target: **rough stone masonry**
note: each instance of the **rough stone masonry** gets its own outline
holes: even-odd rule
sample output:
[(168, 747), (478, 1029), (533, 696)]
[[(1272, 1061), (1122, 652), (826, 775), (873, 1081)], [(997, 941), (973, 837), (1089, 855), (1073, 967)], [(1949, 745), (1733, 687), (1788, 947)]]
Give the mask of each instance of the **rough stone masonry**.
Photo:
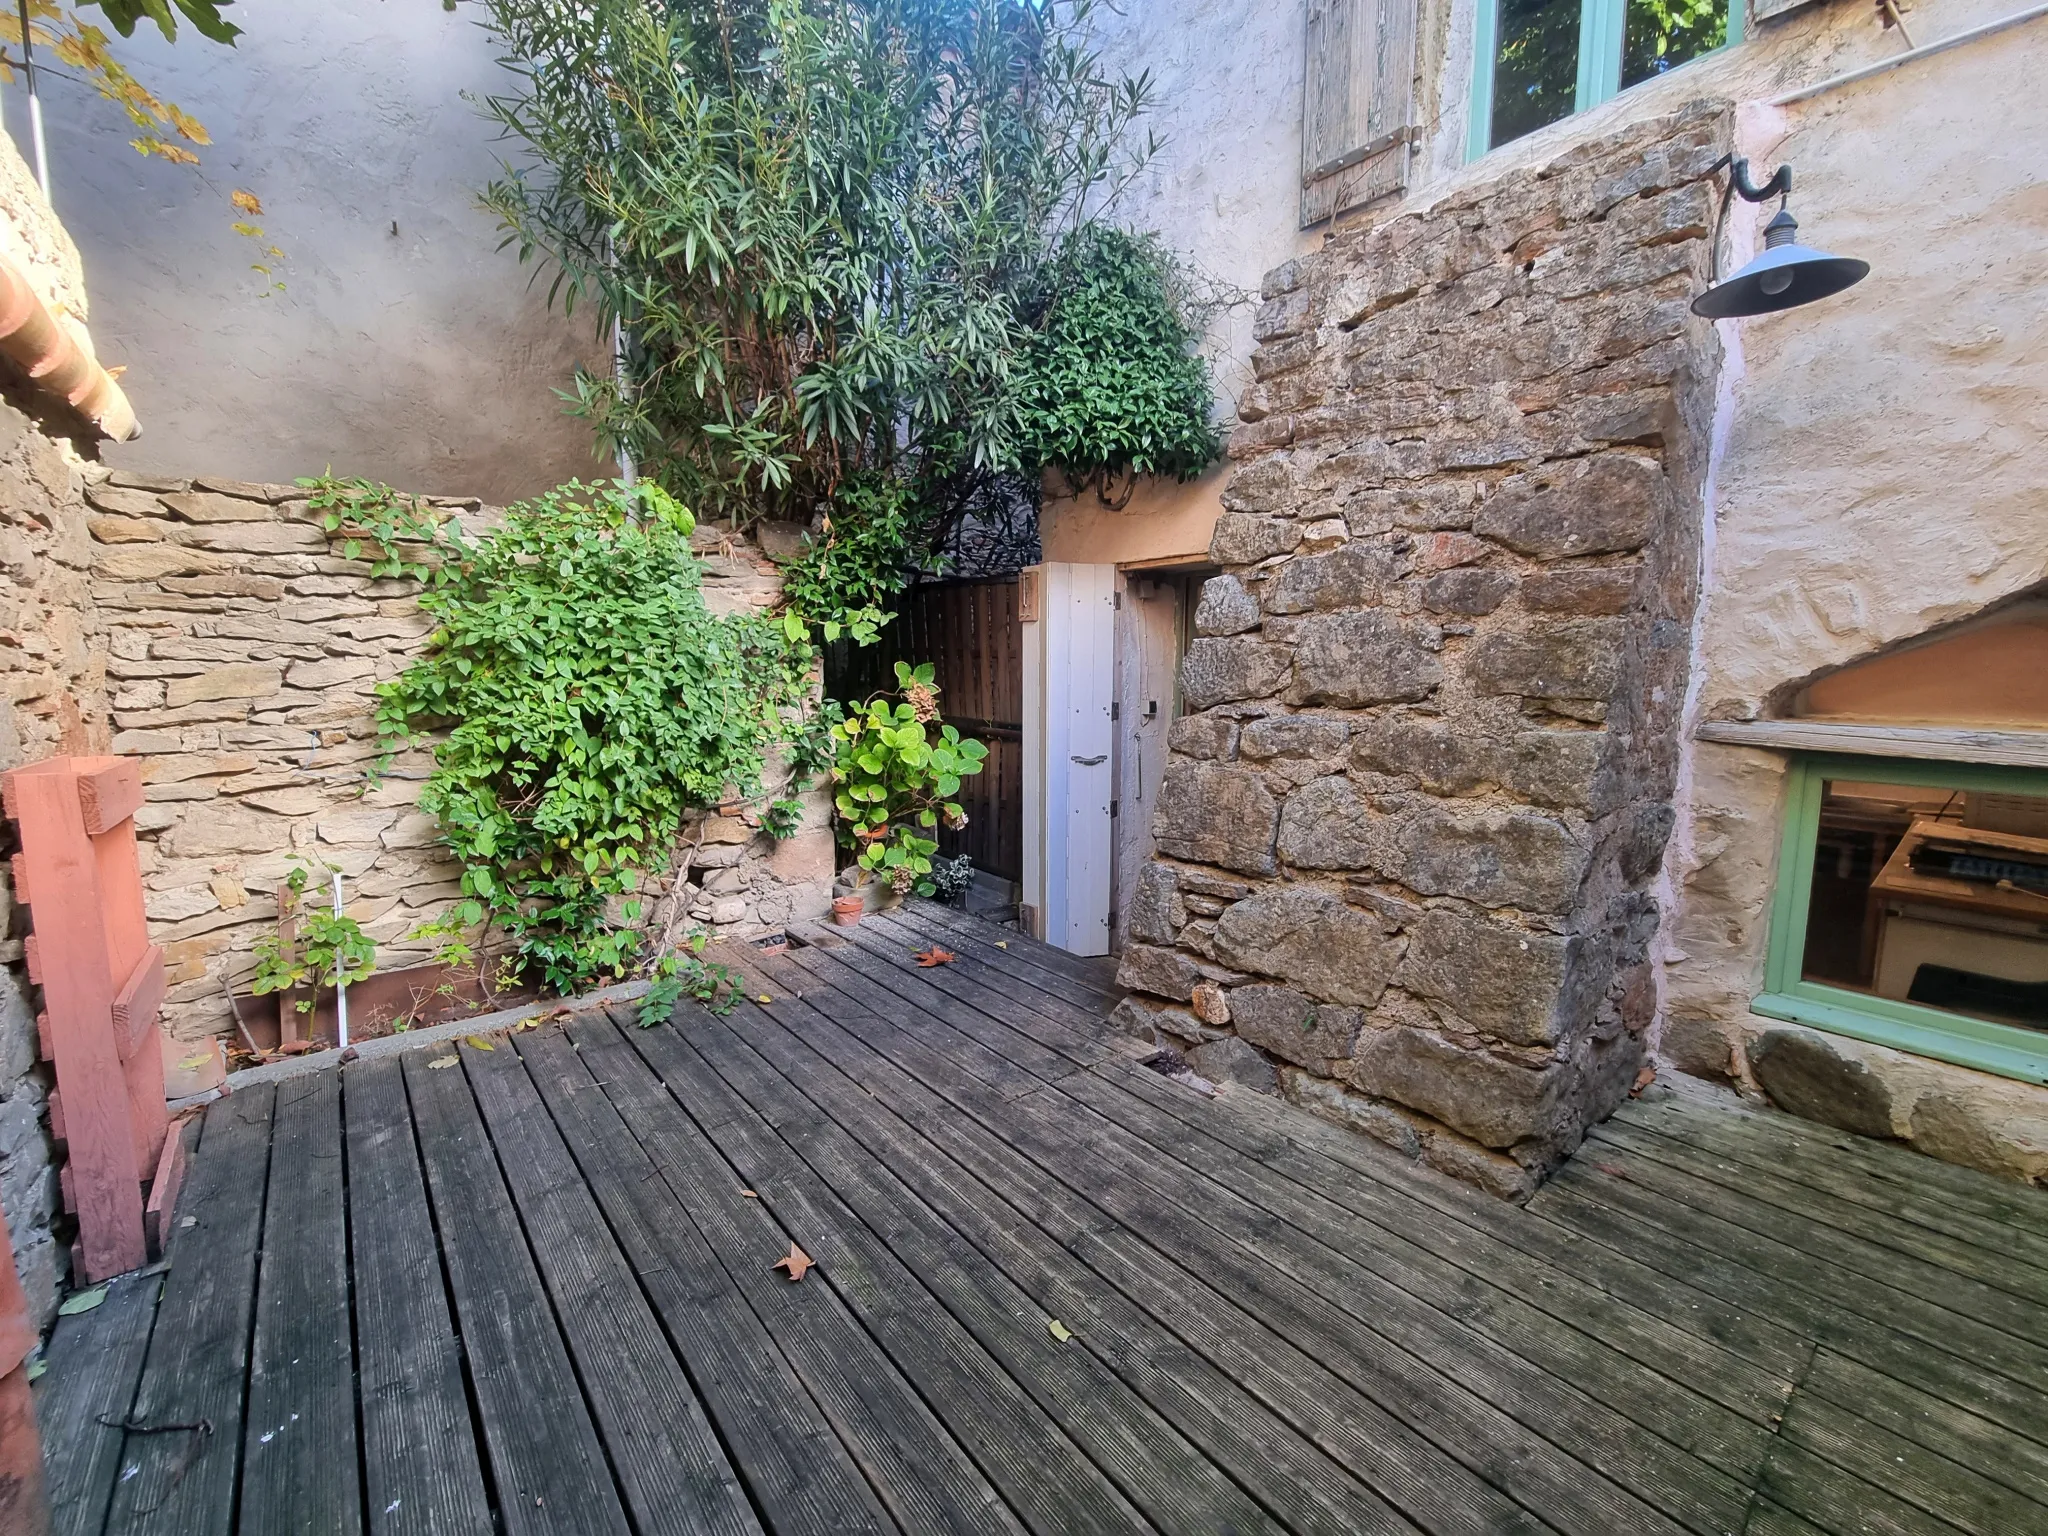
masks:
[(1198, 1071), (1265, 1087), (1508, 1197), (1526, 1194), (1635, 1084), (1656, 999), (1649, 947), (1660, 917), (1654, 884), (1668, 833), (1700, 537), (1701, 480), (1719, 349), (1710, 328), (1686, 309), (1704, 276), (1715, 204), (1709, 173), (1730, 137), (1725, 109), (1697, 104), (1525, 171), (1350, 232), (1270, 275), (1212, 558), (1226, 570), (1202, 589), (1154, 831), (1160, 856), (1142, 872), (1119, 980), (1136, 991), (1118, 1015), (1136, 1033), (1184, 1046)]

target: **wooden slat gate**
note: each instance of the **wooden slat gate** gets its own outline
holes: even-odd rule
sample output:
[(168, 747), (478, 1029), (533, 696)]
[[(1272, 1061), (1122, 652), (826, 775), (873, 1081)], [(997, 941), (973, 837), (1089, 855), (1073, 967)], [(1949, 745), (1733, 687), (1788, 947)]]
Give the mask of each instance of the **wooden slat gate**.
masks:
[(897, 616), (872, 647), (834, 646), (828, 655), (828, 692), (850, 703), (895, 690), (894, 662), (934, 663), (944, 720), (990, 748), (983, 773), (965, 781), (959, 800), (969, 819), (964, 829), (940, 834), (941, 851), (949, 855), (967, 854), (978, 869), (1014, 882), (1022, 876), (1022, 676), (1017, 581), (1013, 579), (925, 584), (904, 593)]

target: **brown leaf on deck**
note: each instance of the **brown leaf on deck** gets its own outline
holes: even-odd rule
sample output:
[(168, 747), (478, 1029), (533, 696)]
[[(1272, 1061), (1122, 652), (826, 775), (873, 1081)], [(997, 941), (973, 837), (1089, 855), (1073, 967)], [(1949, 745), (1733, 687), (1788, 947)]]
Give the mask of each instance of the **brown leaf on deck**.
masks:
[(808, 1269), (815, 1267), (815, 1262), (796, 1244), (792, 1243), (789, 1253), (770, 1267), (786, 1270), (792, 1282), (801, 1281)]
[(930, 949), (916, 952), (915, 957), (919, 968), (929, 968), (952, 963), (958, 958), (954, 953), (934, 945)]

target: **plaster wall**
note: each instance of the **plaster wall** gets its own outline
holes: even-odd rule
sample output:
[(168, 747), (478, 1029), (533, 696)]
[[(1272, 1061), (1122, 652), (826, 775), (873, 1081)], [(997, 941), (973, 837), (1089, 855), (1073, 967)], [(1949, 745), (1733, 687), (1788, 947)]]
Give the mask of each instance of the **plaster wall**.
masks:
[[(506, 79), (472, 7), (359, 0), (238, 0), (233, 13), (245, 34), (231, 50), (186, 33), (169, 46), (146, 24), (118, 50), (145, 84), (199, 117), (214, 139), (197, 171), (142, 158), (127, 145), (134, 131), (120, 109), (54, 73), (43, 82), (54, 200), (91, 274), (102, 361), (128, 365), (123, 380), (147, 432), (106, 455), (115, 468), (180, 476), (205, 473), (278, 483), (328, 466), (434, 494), (479, 495), (500, 503), (605, 467), (592, 458), (588, 429), (563, 415), (553, 389), (567, 384), (578, 356), (601, 358), (584, 319), (555, 315), (474, 199), (499, 162), (493, 131), (463, 94), (499, 90)], [(285, 251), (283, 292), (267, 293), (252, 243), (233, 232), (228, 193), (241, 187), (263, 199), (266, 234)], [(15, 142), (29, 144), (22, 92), (0, 93)]]
[[(1241, 300), (1218, 312), (1206, 343), (1222, 421), (1234, 419), (1238, 399), (1251, 384), (1252, 320), (1264, 273), (1320, 243), (1320, 233), (1298, 229), (1305, 14), (1298, 0), (1259, 6), (1239, 0), (1126, 0), (1121, 12), (1104, 10), (1097, 15), (1098, 41), (1105, 73), (1151, 73), (1156, 105), (1146, 124), (1166, 141), (1112, 211), (1118, 223), (1159, 233), (1210, 281)], [(1041, 521), (1045, 559), (1131, 564), (1205, 555), (1227, 474), (1221, 465), (1194, 483), (1146, 482), (1120, 512), (1103, 508), (1092, 495), (1046, 500)]]
[[(2038, 297), (2048, 286), (2048, 103), (2039, 88), (2048, 23), (2037, 23), (1784, 109), (1749, 114), (1742, 139), (1753, 155), (1798, 166), (1796, 211), (1817, 243), (1871, 260), (1872, 278), (1833, 303), (1744, 322), (1730, 380), (1725, 445), (1715, 466), (1713, 567), (1695, 646), (1696, 715), (1707, 720), (1756, 718), (1774, 689), (1971, 614), (2048, 577), (2048, 315)], [(1746, 1009), (1761, 983), (1785, 766), (1781, 755), (1702, 743), (1695, 746), (1670, 873), (1681, 897), (1667, 958), (1662, 1050), (1679, 1067), (1756, 1085), (1755, 1046), (1770, 1026)], [(1953, 1160), (2048, 1182), (2048, 1092), (1873, 1046), (1814, 1036), (1873, 1106), (1870, 1125)], [(1960, 8), (1925, 6), (1911, 21), (1922, 41), (1967, 24)]]

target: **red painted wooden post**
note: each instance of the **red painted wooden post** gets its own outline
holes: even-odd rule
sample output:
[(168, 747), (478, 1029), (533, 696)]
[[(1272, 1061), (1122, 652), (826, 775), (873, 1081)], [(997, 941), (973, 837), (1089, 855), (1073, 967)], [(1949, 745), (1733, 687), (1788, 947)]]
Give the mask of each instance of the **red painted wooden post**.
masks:
[(148, 940), (143, 891), (131, 818), (144, 801), (138, 764), (130, 758), (74, 758), (83, 821), (93, 844), (101, 894), (108, 968), (117, 988), (111, 1016), (127, 1086), (137, 1167), (146, 1178), (161, 1154), (168, 1122), (160, 1031), (155, 1027), (163, 995), (163, 956)]
[(43, 1536), (49, 1527), (42, 1473), (42, 1454), (24, 1362), (39, 1336), (29, 1317), (7, 1233), (4, 1211), (0, 1211), (0, 1536)]
[[(145, 1044), (123, 1063), (112, 1024), (114, 1003), (147, 942), (141, 927), (141, 898), (130, 823), (123, 820), (98, 839), (89, 834), (75, 761), (61, 758), (15, 770), (4, 778), (6, 809), (19, 826), (33, 925), (31, 979), (43, 988), (51, 1054), (62, 1091), (68, 1182), (80, 1233), (77, 1248), (87, 1282), (122, 1273), (146, 1262), (141, 1181), (161, 1144), (164, 1112), (160, 1049)], [(86, 759), (95, 782), (95, 820), (123, 800), (124, 775), (105, 771), (117, 759)], [(152, 1110), (134, 1080), (151, 1060), (155, 1062)], [(128, 969), (116, 975), (109, 943), (130, 951)], [(108, 891), (105, 876), (134, 889)], [(126, 843), (125, 867), (119, 851), (101, 845)]]

